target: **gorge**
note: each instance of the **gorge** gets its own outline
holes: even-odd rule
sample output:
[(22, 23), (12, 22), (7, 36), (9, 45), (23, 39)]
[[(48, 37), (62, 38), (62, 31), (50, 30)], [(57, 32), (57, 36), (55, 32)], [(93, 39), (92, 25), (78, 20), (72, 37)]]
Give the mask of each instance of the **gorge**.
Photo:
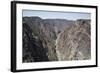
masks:
[(24, 63), (31, 62), (37, 62), (54, 61), (60, 61), (77, 60), (84, 60), (91, 59), (91, 21), (88, 19), (79, 19), (75, 20), (59, 19), (43, 19), (39, 17), (23, 17), (23, 34), (23, 58), (22, 58)]

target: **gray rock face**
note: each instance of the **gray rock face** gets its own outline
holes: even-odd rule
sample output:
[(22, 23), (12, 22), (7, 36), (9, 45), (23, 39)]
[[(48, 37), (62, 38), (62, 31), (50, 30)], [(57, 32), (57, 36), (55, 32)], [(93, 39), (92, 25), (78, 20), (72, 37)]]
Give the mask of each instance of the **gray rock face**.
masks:
[(50, 61), (67, 60), (79, 60), (90, 59), (91, 56), (90, 47), (91, 49), (90, 44), (91, 40), (90, 35), (91, 37), (90, 28), (90, 20), (82, 20), (82, 19), (75, 21), (68, 20), (62, 19), (42, 19), (39, 17), (23, 17), (23, 62), (39, 62)]
[(90, 24), (90, 20), (77, 20), (75, 25), (71, 26), (72, 27), (67, 28), (61, 33), (59, 35), (56, 41), (56, 48), (58, 59), (59, 60), (86, 60), (91, 58), (91, 51), (90, 53), (91, 49), (91, 43), (90, 45), (91, 41)]
[(23, 26), (23, 62), (37, 62), (44, 61), (48, 61), (48, 57), (46, 56), (46, 52), (47, 52), (45, 48), (44, 48), (42, 44), (42, 40), (40, 40), (31, 34), (33, 33), (31, 29), (28, 25), (24, 23)]

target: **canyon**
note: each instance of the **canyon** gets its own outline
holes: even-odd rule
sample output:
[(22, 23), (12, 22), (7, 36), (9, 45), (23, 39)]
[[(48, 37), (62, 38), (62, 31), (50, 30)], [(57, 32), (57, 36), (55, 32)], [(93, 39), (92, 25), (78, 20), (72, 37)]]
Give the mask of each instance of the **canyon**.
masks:
[(91, 59), (91, 20), (87, 19), (68, 20), (66, 19), (43, 19), (37, 16), (38, 17), (23, 17), (23, 32), (22, 36), (23, 40), (23, 51), (22, 56), (23, 56), (22, 60), (24, 63), (31, 62), (38, 62), (55, 61), (61, 61), (78, 60), (86, 60)]

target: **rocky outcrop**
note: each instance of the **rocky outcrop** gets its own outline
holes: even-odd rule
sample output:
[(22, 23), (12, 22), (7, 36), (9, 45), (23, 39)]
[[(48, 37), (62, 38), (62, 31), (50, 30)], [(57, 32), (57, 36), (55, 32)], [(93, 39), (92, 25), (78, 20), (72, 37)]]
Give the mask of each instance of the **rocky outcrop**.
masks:
[(32, 31), (30, 27), (25, 23), (23, 25), (23, 62), (37, 62), (44, 61), (48, 61), (48, 58), (46, 54), (47, 50), (46, 52), (46, 48), (44, 48), (42, 44), (42, 40), (39, 39), (32, 35), (33, 32)]
[(85, 20), (81, 19), (76, 21), (67, 20), (63, 19), (42, 19), (39, 17), (23, 17), (23, 62), (39, 62), (50, 61), (67, 60), (79, 60), (90, 59), (90, 44), (91, 40), (90, 35), (91, 37), (90, 28), (90, 20)]
[(56, 48), (58, 59), (59, 60), (86, 60), (91, 58), (91, 40), (90, 25), (90, 20), (77, 20), (75, 24), (76, 25), (74, 25), (71, 27), (67, 28), (62, 32), (60, 33), (56, 41)]

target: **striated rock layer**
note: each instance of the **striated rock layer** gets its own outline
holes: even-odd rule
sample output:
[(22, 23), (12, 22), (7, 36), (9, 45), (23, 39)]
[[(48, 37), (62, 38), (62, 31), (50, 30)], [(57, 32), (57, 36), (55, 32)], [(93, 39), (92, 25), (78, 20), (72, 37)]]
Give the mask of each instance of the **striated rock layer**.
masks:
[(90, 25), (90, 20), (77, 20), (75, 24), (75, 25), (72, 26), (68, 28), (64, 29), (64, 31), (60, 33), (56, 41), (56, 48), (58, 59), (59, 60), (86, 60), (91, 58), (91, 40)]
[(90, 24), (90, 20), (82, 19), (80, 19), (76, 21), (61, 19), (42, 19), (39, 17), (23, 17), (23, 62), (34, 62), (55, 61), (72, 60), (81, 60), (90, 59), (91, 57), (91, 41)]

